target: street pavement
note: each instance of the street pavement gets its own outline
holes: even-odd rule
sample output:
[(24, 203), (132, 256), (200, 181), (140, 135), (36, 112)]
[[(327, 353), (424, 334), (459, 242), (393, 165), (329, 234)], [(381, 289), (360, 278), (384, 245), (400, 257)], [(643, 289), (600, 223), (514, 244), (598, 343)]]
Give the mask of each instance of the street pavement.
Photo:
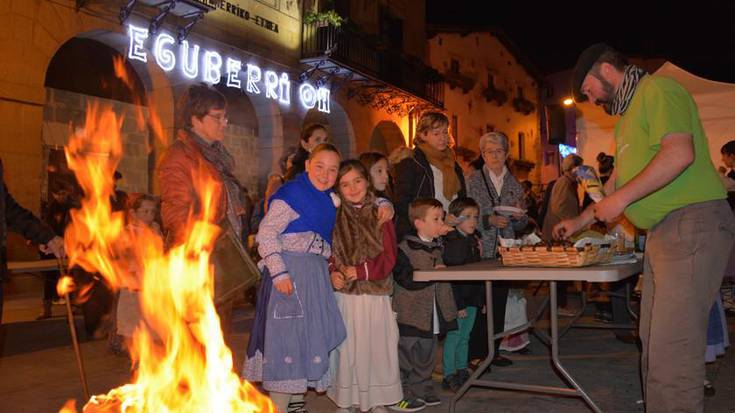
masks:
[[(54, 318), (35, 322), (40, 293), (7, 296), (3, 331), (0, 335), (2, 355), (0, 359), (0, 413), (57, 412), (68, 399), (76, 399), (79, 406), (83, 403), (82, 391), (62, 306), (54, 306)], [(643, 412), (638, 366), (639, 356), (638, 346), (617, 341), (611, 331), (599, 329), (572, 329), (561, 341), (562, 362), (604, 412)], [(570, 412), (590, 412), (581, 399), (522, 392), (490, 390), (474, 388), (457, 404), (457, 412)], [(87, 341), (82, 332), (82, 350), (91, 393), (98, 394), (128, 382), (130, 375), (130, 364), (126, 358), (112, 355), (108, 352), (106, 340)], [(515, 363), (510, 367), (496, 367), (484, 378), (545, 385), (564, 385), (552, 369), (548, 348), (533, 337), (529, 355), (508, 355)], [(732, 350), (717, 362), (708, 366), (708, 376), (717, 390), (716, 395), (707, 400), (706, 412), (735, 412), (735, 357)], [(240, 306), (235, 312), (232, 342), (237, 368), (241, 367), (253, 313), (252, 306)], [(337, 409), (326, 396), (310, 392), (307, 396), (307, 408), (310, 413), (333, 412)], [(426, 413), (447, 412), (452, 393), (440, 391), (442, 405), (425, 409)], [(735, 330), (735, 319), (729, 318), (730, 331)], [(81, 332), (81, 319), (77, 317), (76, 324)], [(442, 388), (437, 380), (436, 389)]]

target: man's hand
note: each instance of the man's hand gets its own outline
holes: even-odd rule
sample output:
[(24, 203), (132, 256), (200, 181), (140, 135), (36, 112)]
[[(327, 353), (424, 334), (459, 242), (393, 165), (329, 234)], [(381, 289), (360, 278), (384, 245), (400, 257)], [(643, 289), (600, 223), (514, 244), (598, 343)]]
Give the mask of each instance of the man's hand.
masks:
[(331, 279), (333, 286), (335, 290), (340, 290), (344, 287), (345, 283), (343, 276), (340, 272), (336, 271), (331, 273)]
[(598, 203), (592, 206), (595, 218), (600, 221), (608, 223), (615, 221), (622, 215), (627, 205), (619, 198), (621, 197), (613, 195), (604, 198)]
[(59, 258), (63, 258), (65, 255), (63, 238), (59, 237), (60, 236), (56, 236), (50, 240), (44, 245), (40, 245), (39, 248), (44, 254), (52, 254)]
[(285, 276), (285, 277), (278, 281), (274, 283), (275, 289), (286, 296), (290, 296), (293, 292), (293, 285), (291, 281), (289, 276)]
[(566, 239), (578, 232), (584, 227), (584, 223), (577, 218), (573, 219), (564, 220), (559, 223), (555, 225), (552, 231), (552, 235), (554, 239), (561, 240)]
[(466, 309), (461, 309), (463, 310), (458, 310), (458, 312), (457, 316), (462, 319), (466, 318), (468, 314)]

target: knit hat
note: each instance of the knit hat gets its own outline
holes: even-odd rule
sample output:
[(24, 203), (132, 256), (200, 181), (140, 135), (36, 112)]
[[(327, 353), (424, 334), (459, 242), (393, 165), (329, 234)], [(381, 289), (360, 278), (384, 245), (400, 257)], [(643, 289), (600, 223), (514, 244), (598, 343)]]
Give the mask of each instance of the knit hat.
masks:
[(612, 51), (614, 49), (603, 43), (597, 43), (590, 46), (581, 53), (574, 68), (572, 78), (572, 94), (576, 102), (583, 102), (587, 100), (587, 98), (581, 91), (582, 84), (585, 78), (592, 67), (605, 52)]

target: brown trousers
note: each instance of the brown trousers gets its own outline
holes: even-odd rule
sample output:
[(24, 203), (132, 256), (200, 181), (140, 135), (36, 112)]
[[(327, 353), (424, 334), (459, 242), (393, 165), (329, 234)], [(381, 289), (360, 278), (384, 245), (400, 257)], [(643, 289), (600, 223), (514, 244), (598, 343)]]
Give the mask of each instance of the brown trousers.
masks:
[(703, 386), (705, 375), (704, 359), (708, 321), (710, 310), (720, 286), (727, 261), (735, 239), (735, 217), (725, 200), (693, 204), (670, 213), (648, 233), (645, 253), (640, 323), (640, 336), (642, 343), (641, 369), (647, 413), (702, 412), (704, 403)]

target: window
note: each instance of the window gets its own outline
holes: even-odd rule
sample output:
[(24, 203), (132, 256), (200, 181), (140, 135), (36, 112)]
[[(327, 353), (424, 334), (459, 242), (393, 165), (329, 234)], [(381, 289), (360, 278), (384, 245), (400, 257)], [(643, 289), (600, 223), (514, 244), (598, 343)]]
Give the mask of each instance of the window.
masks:
[(453, 138), (455, 143), (455, 147), (460, 146), (459, 142), (458, 125), (458, 116), (456, 115), (452, 115), (451, 126), (451, 134)]
[(520, 160), (524, 160), (525, 139), (525, 133), (523, 132), (519, 132), (518, 135), (518, 152), (519, 150), (518, 159)]
[(450, 69), (451, 73), (455, 74), (459, 74), (460, 70), (459, 61), (456, 59), (451, 59), (450, 64)]

